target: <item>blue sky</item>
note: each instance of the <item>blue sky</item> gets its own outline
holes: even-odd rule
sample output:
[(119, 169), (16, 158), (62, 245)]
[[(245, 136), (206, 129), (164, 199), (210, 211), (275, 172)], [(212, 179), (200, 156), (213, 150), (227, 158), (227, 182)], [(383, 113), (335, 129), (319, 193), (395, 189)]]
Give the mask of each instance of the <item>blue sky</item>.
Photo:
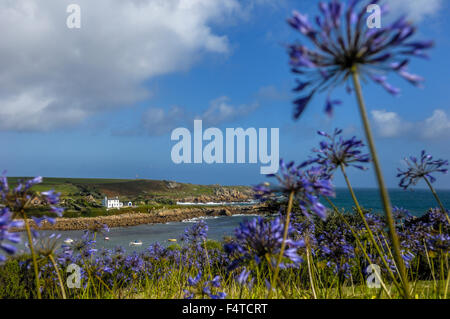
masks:
[[(0, 167), (8, 170), (10, 176), (44, 176), (163, 179), (206, 184), (255, 184), (267, 179), (259, 171), (260, 164), (173, 164), (170, 157), (171, 148), (175, 143), (170, 140), (170, 132), (178, 126), (193, 127), (192, 118), (200, 116), (207, 123), (223, 129), (230, 127), (280, 128), (280, 156), (288, 160), (303, 161), (320, 139), (315, 133), (318, 129), (330, 131), (337, 127), (343, 128), (346, 135), (363, 137), (354, 96), (348, 96), (343, 90), (337, 90), (334, 96), (344, 101), (331, 119), (323, 113), (324, 96), (314, 99), (298, 122), (292, 119), (295, 76), (290, 73), (285, 45), (300, 38), (285, 22), (293, 9), (314, 15), (317, 1), (223, 0), (167, 1), (165, 5), (151, 0), (122, 2), (94, 1), (50, 1), (38, 5), (36, 1), (24, 0), (19, 4), (0, 0), (0, 27), (7, 32), (0, 48), (0, 142), (2, 149)], [(393, 76), (391, 82), (402, 89), (401, 97), (392, 97), (373, 84), (364, 85), (364, 91), (386, 180), (389, 186), (396, 187), (395, 173), (405, 155), (418, 154), (423, 148), (438, 158), (450, 159), (450, 103), (448, 98), (450, 61), (447, 56), (450, 51), (448, 4), (441, 0), (416, 1), (392, 0), (393, 13), (406, 12), (420, 27), (418, 38), (435, 40), (437, 46), (431, 51), (431, 60), (414, 60), (410, 70), (426, 78), (425, 88), (418, 89)], [(65, 6), (75, 2), (80, 4), (82, 29), (67, 29)], [(354, 185), (361, 187), (375, 187), (373, 172), (349, 172)], [(437, 188), (450, 188), (450, 175), (438, 178)], [(335, 181), (338, 187), (344, 185), (339, 176)]]

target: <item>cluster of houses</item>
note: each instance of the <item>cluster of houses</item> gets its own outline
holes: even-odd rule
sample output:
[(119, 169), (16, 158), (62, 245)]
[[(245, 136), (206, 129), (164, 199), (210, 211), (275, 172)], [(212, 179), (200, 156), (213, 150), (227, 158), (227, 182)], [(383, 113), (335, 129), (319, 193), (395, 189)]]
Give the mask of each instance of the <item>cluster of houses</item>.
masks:
[(128, 207), (132, 207), (133, 205), (131, 201), (128, 202), (124, 204), (123, 202), (120, 202), (118, 197), (117, 196), (113, 198), (108, 198), (106, 195), (102, 201), (102, 205), (108, 209), (113, 208), (119, 209), (125, 206)]

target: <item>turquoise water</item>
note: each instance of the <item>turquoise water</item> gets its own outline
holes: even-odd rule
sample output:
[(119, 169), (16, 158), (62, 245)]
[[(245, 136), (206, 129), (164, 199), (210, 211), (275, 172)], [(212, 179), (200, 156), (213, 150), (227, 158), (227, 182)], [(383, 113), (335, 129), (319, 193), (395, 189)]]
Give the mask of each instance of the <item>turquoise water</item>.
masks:
[[(391, 199), (392, 205), (395, 206), (408, 209), (413, 215), (419, 216), (425, 213), (429, 208), (438, 206), (434, 197), (429, 190), (408, 190), (397, 189), (388, 191)], [(373, 209), (374, 212), (382, 212), (383, 210), (378, 190), (374, 189), (356, 189), (355, 193), (361, 206), (368, 209)], [(350, 211), (354, 205), (348, 190), (342, 188), (336, 190), (336, 198), (333, 199), (334, 204), (338, 207), (342, 207)], [(450, 208), (450, 190), (438, 190), (437, 192), (445, 207)]]
[[(140, 251), (144, 250), (151, 244), (157, 241), (164, 245), (172, 244), (167, 239), (179, 239), (185, 228), (189, 226), (198, 219), (188, 221), (163, 224), (151, 224), (126, 227), (113, 228), (107, 235), (111, 240), (104, 240), (103, 236), (98, 236), (97, 241), (97, 248), (113, 248), (117, 246), (122, 246), (128, 251)], [(412, 191), (392, 190), (390, 193), (392, 204), (395, 206), (407, 208), (415, 215), (420, 215), (430, 208), (437, 206), (434, 197), (429, 191), (421, 190)], [(242, 222), (255, 216), (242, 216), (236, 215), (230, 217), (224, 216), (204, 219), (209, 226), (208, 236), (210, 239), (221, 240), (224, 236), (233, 234), (235, 228)], [(366, 208), (371, 208), (376, 212), (381, 212), (382, 208), (379, 196), (378, 191), (373, 189), (357, 189), (355, 192), (361, 205)], [(332, 199), (336, 206), (346, 208), (346, 210), (351, 210), (353, 203), (350, 195), (348, 191), (344, 189), (338, 189), (336, 198)], [(70, 238), (75, 239), (81, 238), (83, 231), (62, 231), (58, 232), (50, 231), (45, 231), (44, 234), (59, 233), (62, 235), (62, 239)], [(450, 207), (450, 191), (437, 191), (445, 207)], [(142, 246), (129, 246), (129, 243), (135, 241), (142, 241)], [(23, 233), (24, 241), (25, 237)]]

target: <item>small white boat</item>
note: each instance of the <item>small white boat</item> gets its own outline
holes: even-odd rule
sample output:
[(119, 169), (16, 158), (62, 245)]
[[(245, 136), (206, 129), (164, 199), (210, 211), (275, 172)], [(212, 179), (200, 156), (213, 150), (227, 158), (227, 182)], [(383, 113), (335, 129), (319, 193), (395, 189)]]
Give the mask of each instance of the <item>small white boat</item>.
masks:
[(108, 237), (104, 237), (105, 242), (106, 241), (110, 240), (110, 238)]
[(142, 245), (142, 241), (137, 241), (137, 240), (133, 242), (131, 242), (130, 241), (129, 246), (140, 246)]
[(74, 240), (70, 238), (68, 238), (64, 240), (65, 245), (66, 244), (70, 244), (74, 242)]

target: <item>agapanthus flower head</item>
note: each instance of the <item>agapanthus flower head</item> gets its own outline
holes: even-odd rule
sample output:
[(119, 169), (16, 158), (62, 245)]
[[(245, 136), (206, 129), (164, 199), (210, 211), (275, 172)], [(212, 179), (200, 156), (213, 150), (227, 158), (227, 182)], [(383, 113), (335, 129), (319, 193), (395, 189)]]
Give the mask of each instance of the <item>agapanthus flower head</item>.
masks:
[[(246, 265), (253, 262), (259, 263), (268, 257), (274, 263), (280, 252), (283, 240), (284, 228), (284, 221), (280, 216), (272, 220), (267, 220), (261, 217), (242, 223), (235, 231), (235, 241), (225, 244), (224, 248), (226, 252), (235, 258), (230, 266), (230, 270), (242, 265)], [(286, 239), (286, 248), (283, 255), (288, 263), (295, 266), (302, 262), (302, 258), (297, 253), (297, 249), (304, 246), (304, 241), (295, 241), (291, 238)], [(288, 233), (290, 234), (294, 231), (289, 225)], [(281, 267), (285, 267), (286, 263), (282, 263)]]
[(396, 222), (401, 223), (413, 217), (414, 217), (408, 210), (402, 207), (393, 206), (393, 214), (396, 221)]
[(334, 196), (335, 194), (333, 186), (330, 180), (323, 173), (319, 168), (312, 168), (308, 171), (302, 170), (300, 166), (295, 166), (294, 161), (286, 164), (282, 158), (280, 161), (280, 169), (277, 175), (273, 174), (268, 176), (277, 178), (278, 185), (272, 185), (269, 183), (263, 183), (253, 188), (257, 198), (262, 199), (282, 193), (287, 196), (293, 193), (303, 213), (308, 216), (308, 211), (312, 211), (323, 219), (326, 217), (326, 210), (319, 200), (319, 195), (330, 196)]
[[(60, 218), (65, 208), (58, 206), (59, 202), (60, 193), (57, 193), (52, 190), (38, 193), (31, 189), (36, 184), (42, 183), (43, 179), (41, 176), (26, 180), (19, 179), (15, 188), (10, 189), (6, 175), (6, 171), (5, 170), (0, 178), (0, 197), (7, 207), (9, 207), (14, 212), (15, 216), (20, 213), (28, 214), (27, 208), (29, 207), (33, 198), (37, 197), (44, 200), (45, 203), (49, 204), (51, 212), (55, 213)], [(49, 222), (53, 223), (53, 219), (48, 219)]]
[[(381, 233), (384, 228), (386, 227), (385, 223), (381, 217), (380, 215), (369, 213), (365, 213), (364, 215), (368, 225), (372, 232), (377, 233)], [(365, 230), (365, 226), (364, 228), (362, 224), (361, 226), (361, 229)]]
[[(368, 28), (366, 21), (368, 16), (367, 5), (382, 3), (378, 0), (350, 0), (346, 3), (338, 0), (333, 0), (326, 3), (319, 3), (320, 14), (311, 22), (307, 16), (295, 11), (288, 21), (291, 27), (300, 32), (311, 45), (307, 46), (302, 43), (293, 44), (289, 46), (290, 63), (293, 72), (301, 77), (294, 92), (307, 92), (295, 101), (294, 118), (298, 118), (312, 99), (317, 93), (327, 91), (325, 110), (328, 114), (332, 113), (334, 105), (342, 104), (339, 100), (331, 99), (331, 93), (334, 88), (348, 81), (355, 69), (363, 79), (370, 79), (380, 85), (390, 93), (396, 95), (400, 90), (388, 84), (386, 74), (393, 71), (412, 84), (419, 86), (423, 79), (408, 72), (407, 67), (410, 57), (425, 57), (424, 51), (432, 47), (433, 43), (429, 41), (412, 41), (411, 37), (415, 34), (416, 28), (405, 17), (401, 17), (393, 22), (380, 28)], [(381, 8), (383, 14), (387, 12), (387, 5), (383, 4)]]
[(299, 178), (300, 172), (293, 161), (287, 163), (282, 159), (280, 159), (279, 170), (278, 174), (270, 174), (266, 176), (270, 177), (274, 177), (278, 180), (278, 185), (271, 185), (270, 183), (266, 182), (256, 186), (254, 188), (257, 198), (263, 198), (267, 195), (271, 195), (275, 192), (280, 192), (288, 195), (292, 192), (297, 193), (303, 190), (305, 186), (304, 183), (305, 181)]
[(54, 225), (56, 222), (54, 218), (49, 217), (45, 215), (41, 217), (36, 217), (32, 216), (31, 218), (35, 224), (37, 228), (39, 228), (41, 227), (43, 222), (46, 222), (50, 224), (50, 225)]
[(450, 235), (448, 234), (436, 234), (430, 238), (428, 242), (429, 246), (429, 249), (433, 251), (438, 251), (442, 250), (444, 253), (448, 253), (450, 250)]
[(87, 231), (94, 236), (95, 238), (97, 233), (98, 234), (105, 236), (110, 230), (110, 229), (107, 224), (102, 223), (97, 221), (92, 222), (94, 223), (88, 225)]
[(37, 254), (43, 257), (47, 257), (51, 255), (54, 255), (56, 251), (59, 247), (60, 243), (61, 234), (52, 234), (48, 236), (38, 236), (35, 240), (34, 244), (33, 245)]
[[(14, 254), (17, 250), (15, 246), (11, 245), (11, 243), (19, 243), (21, 238), (20, 233), (15, 232), (11, 232), (11, 228), (19, 228), (23, 227), (23, 222), (19, 221), (14, 221), (12, 218), (12, 214), (8, 208), (4, 207), (0, 209), (0, 251), (3, 251), (10, 255)], [(0, 262), (5, 260), (5, 256), (0, 253)]]
[(207, 238), (208, 226), (205, 221), (201, 220), (200, 220), (190, 227), (186, 228), (183, 235), (182, 234), (181, 240), (189, 244), (190, 245), (202, 245)]
[(405, 189), (412, 185), (416, 185), (421, 179), (426, 178), (432, 183), (437, 179), (430, 174), (435, 173), (442, 173), (446, 174), (448, 171), (447, 167), (449, 163), (445, 160), (440, 159), (436, 160), (424, 150), (421, 153), (419, 160), (417, 157), (411, 156), (409, 158), (405, 158), (405, 161), (408, 166), (406, 170), (398, 169), (399, 173), (396, 176), (401, 178), (399, 186)]
[(361, 140), (359, 140), (354, 136), (348, 139), (344, 139), (341, 135), (342, 133), (342, 129), (336, 129), (332, 135), (319, 130), (318, 134), (325, 137), (328, 140), (321, 141), (318, 148), (312, 149), (316, 156), (301, 164), (301, 168), (311, 164), (319, 164), (330, 178), (333, 175), (334, 171), (342, 165), (346, 167), (351, 166), (363, 170), (368, 169), (361, 164), (364, 164), (370, 162), (370, 158), (368, 154), (362, 152), (362, 150), (365, 145)]
[(48, 191), (41, 192), (41, 194), (44, 198), (47, 203), (50, 204), (50, 210), (54, 213), (59, 217), (62, 217), (62, 214), (64, 210), (64, 208), (55, 205), (59, 205), (61, 193), (57, 192), (56, 193), (53, 189)]
[(97, 250), (95, 244), (96, 246), (96, 240), (94, 240), (95, 234), (88, 230), (85, 230), (81, 238), (74, 241), (70, 246), (70, 250), (75, 253), (76, 252), (77, 252), (85, 256), (90, 256), (94, 254)]
[(17, 185), (13, 190), (13, 192), (18, 194), (22, 194), (29, 190), (34, 185), (42, 183), (43, 179), (41, 176), (38, 176), (28, 180), (18, 180), (18, 184)]

